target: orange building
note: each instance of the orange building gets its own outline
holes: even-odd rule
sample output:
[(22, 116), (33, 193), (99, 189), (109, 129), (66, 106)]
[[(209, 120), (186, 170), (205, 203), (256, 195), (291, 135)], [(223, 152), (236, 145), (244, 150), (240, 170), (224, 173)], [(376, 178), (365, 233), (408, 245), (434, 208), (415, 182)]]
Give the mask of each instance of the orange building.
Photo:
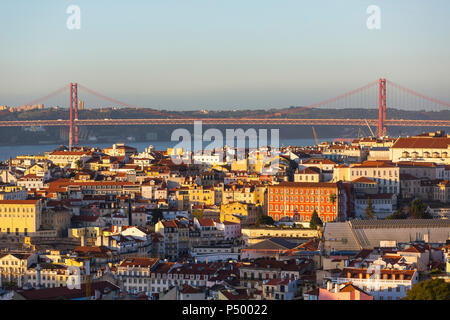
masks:
[(345, 217), (347, 212), (347, 196), (340, 182), (336, 183), (312, 182), (284, 182), (277, 185), (269, 186), (268, 191), (268, 215), (277, 221), (286, 216), (294, 221), (310, 221), (312, 213), (316, 211), (323, 222), (331, 222)]

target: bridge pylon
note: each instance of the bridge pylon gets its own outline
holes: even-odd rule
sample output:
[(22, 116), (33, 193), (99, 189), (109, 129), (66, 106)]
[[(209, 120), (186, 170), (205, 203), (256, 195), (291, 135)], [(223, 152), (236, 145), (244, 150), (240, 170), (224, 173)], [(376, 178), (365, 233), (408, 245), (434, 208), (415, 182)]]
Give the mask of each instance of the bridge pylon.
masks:
[(378, 134), (379, 138), (386, 135), (386, 127), (385, 122), (386, 124), (386, 79), (380, 77), (379, 82), (379, 113), (378, 130)]
[(78, 127), (74, 125), (74, 117), (75, 115), (75, 120), (78, 120), (78, 84), (76, 83), (70, 83), (70, 110), (69, 133), (69, 150), (72, 150), (73, 144), (77, 145), (78, 143)]

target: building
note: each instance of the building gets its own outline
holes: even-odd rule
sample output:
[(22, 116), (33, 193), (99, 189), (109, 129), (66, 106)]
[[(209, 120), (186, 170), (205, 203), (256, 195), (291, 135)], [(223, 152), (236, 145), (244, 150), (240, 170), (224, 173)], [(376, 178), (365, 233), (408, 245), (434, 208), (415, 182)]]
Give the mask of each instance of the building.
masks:
[(81, 161), (83, 164), (87, 161), (92, 158), (92, 153), (87, 151), (54, 151), (48, 155), (48, 160), (52, 162), (55, 166), (64, 167), (75, 165), (77, 161)]
[(215, 221), (215, 225), (217, 229), (222, 231), (223, 233), (223, 239), (226, 240), (233, 240), (237, 239), (241, 237), (241, 225), (238, 223), (227, 221), (219, 222)]
[(26, 189), (26, 188), (18, 186), (12, 185), (3, 185), (5, 186), (0, 186), (0, 200), (24, 200), (28, 197), (28, 193)]
[(294, 239), (308, 239), (318, 237), (320, 236), (320, 232), (317, 230), (301, 228), (291, 228), (273, 227), (269, 227), (265, 228), (259, 227), (261, 228), (243, 228), (242, 230), (243, 240), (248, 244), (254, 244), (273, 237), (285, 238)]
[(25, 290), (22, 289), (14, 291), (13, 300), (115, 300), (119, 297), (120, 289), (119, 287), (108, 281), (97, 281), (90, 284), (90, 293), (88, 297), (86, 294), (86, 284), (81, 284), (81, 286), (78, 290), (77, 288), (71, 289), (67, 287), (58, 287), (35, 290), (37, 289)]
[(196, 229), (200, 231), (200, 242), (207, 244), (213, 244), (224, 240), (224, 234), (223, 230), (216, 227), (216, 223), (212, 219), (208, 218), (194, 218), (194, 225)]
[(351, 283), (365, 291), (370, 295), (374, 297), (374, 300), (399, 300), (406, 296), (407, 291), (411, 289), (414, 284), (418, 283), (419, 279), (419, 273), (415, 270), (400, 270), (392, 269), (370, 270), (366, 268), (344, 268), (341, 274), (336, 281), (338, 284)]
[(390, 241), (394, 243), (409, 243), (412, 241), (424, 241), (428, 243), (445, 243), (450, 233), (450, 220), (432, 219), (402, 219), (398, 220), (355, 220), (343, 222), (328, 223), (324, 225), (324, 250), (327, 252), (358, 252), (363, 249), (371, 249), (382, 246), (383, 242)]
[(411, 137), (399, 137), (391, 148), (391, 157), (393, 162), (406, 161), (419, 161), (446, 164), (450, 164), (450, 137), (441, 132)]
[(21, 287), (27, 282), (27, 271), (29, 267), (38, 262), (38, 256), (36, 253), (24, 252), (12, 252), (10, 253), (0, 253), (0, 285), (4, 285), (8, 283)]
[(40, 230), (42, 221), (42, 204), (40, 200), (0, 200), (0, 234), (32, 235), (33, 234)]
[(189, 237), (190, 231), (188, 224), (182, 223), (176, 219), (173, 220), (165, 221), (159, 221), (155, 226), (155, 232), (161, 234), (164, 238), (164, 249), (165, 257), (172, 260), (176, 260), (181, 257), (187, 255), (189, 251), (190, 235)]
[(129, 158), (133, 155), (137, 153), (137, 149), (126, 145), (122, 143), (116, 143), (118, 144), (113, 144), (113, 146), (109, 148), (102, 149), (103, 153), (104, 153), (112, 157), (124, 157)]
[(333, 288), (332, 282), (327, 282), (327, 289), (319, 288), (317, 300), (374, 300), (374, 297), (350, 282), (342, 284), (335, 284)]
[(150, 286), (150, 273), (155, 269), (159, 262), (159, 259), (155, 258), (135, 257), (127, 258), (120, 263), (117, 268), (117, 275), (121, 283), (121, 288), (126, 291), (130, 293), (143, 293), (150, 294), (151, 291)]
[(400, 171), (399, 167), (392, 163), (385, 161), (366, 161), (360, 164), (353, 164), (345, 170), (349, 170), (349, 177), (351, 181), (355, 180), (362, 177), (368, 178), (377, 182), (378, 188), (378, 193), (393, 193), (397, 194), (400, 193)]
[(239, 278), (241, 286), (245, 287), (253, 291), (262, 289), (265, 280), (276, 279), (288, 279), (295, 280), (300, 279), (300, 276), (312, 270), (313, 264), (312, 260), (308, 259), (299, 259), (283, 260), (283, 261), (272, 259), (262, 258), (260, 259), (256, 259), (252, 261), (244, 261), (239, 270), (240, 276)]
[(329, 222), (343, 219), (348, 215), (347, 206), (347, 195), (341, 186), (341, 183), (290, 182), (284, 182), (277, 185), (269, 186), (268, 203), (268, 215), (278, 222), (283, 218), (288, 218), (293, 221), (310, 221), (313, 212), (316, 211), (323, 222)]
[(374, 218), (383, 219), (392, 214), (396, 210), (397, 206), (397, 197), (395, 194), (391, 194), (371, 194), (357, 195), (355, 198), (355, 217), (360, 218), (368, 218), (366, 215), (366, 210), (370, 199), (374, 213)]
[(247, 226), (252, 225), (256, 223), (257, 215), (257, 209), (254, 204), (238, 202), (232, 202), (230, 203), (221, 205), (220, 220), (222, 222), (227, 221), (231, 222), (238, 223), (242, 226)]
[(291, 300), (296, 296), (298, 292), (297, 283), (297, 279), (279, 279), (274, 279), (263, 280), (262, 291), (262, 298), (265, 300)]

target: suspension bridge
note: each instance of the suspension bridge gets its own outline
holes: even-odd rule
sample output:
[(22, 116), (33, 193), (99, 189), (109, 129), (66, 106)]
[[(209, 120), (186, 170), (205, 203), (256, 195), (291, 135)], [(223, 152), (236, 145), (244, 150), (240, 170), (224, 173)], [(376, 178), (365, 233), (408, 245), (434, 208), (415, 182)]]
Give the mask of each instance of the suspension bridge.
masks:
[[(65, 92), (69, 91), (69, 119), (47, 120), (0, 121), (0, 127), (43, 126), (54, 126), (69, 127), (69, 148), (78, 144), (78, 126), (164, 125), (188, 125), (198, 121), (210, 125), (309, 125), (332, 126), (363, 126), (370, 125), (378, 128), (378, 137), (386, 135), (387, 126), (420, 127), (450, 127), (450, 119), (431, 120), (427, 119), (387, 119), (387, 107), (408, 110), (449, 110), (450, 104), (446, 102), (427, 96), (388, 80), (381, 78), (364, 86), (318, 103), (307, 106), (290, 108), (274, 113), (268, 113), (262, 116), (254, 117), (235, 118), (231, 117), (227, 118), (189, 117), (149, 108), (145, 108), (145, 113), (153, 116), (156, 118), (124, 119), (79, 119), (79, 90), (111, 103), (117, 107), (137, 108), (137, 107), (99, 93), (80, 84), (72, 83), (45, 96), (34, 100), (24, 105), (35, 105)], [(309, 109), (316, 109), (319, 108), (341, 109), (346, 108), (367, 108), (371, 109), (378, 108), (378, 119), (360, 119), (346, 118), (328, 119), (322, 118), (310, 119), (302, 117), (302, 113)]]

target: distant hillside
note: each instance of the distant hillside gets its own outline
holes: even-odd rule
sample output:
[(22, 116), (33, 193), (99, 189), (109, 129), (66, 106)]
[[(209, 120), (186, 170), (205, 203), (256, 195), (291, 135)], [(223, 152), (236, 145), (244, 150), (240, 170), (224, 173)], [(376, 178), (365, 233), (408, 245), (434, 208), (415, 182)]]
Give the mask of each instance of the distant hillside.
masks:
[[(309, 109), (284, 116), (290, 118), (359, 118), (374, 119), (378, 118), (378, 109), (349, 109)], [(203, 111), (174, 111), (160, 110), (174, 116), (179, 116), (205, 118), (224, 118), (229, 117), (236, 118), (266, 116), (271, 114), (275, 115), (279, 113), (295, 107), (264, 110), (247, 110), (225, 111), (209, 111), (206, 113)], [(97, 109), (79, 110), (79, 119), (129, 118), (158, 118), (159, 116), (153, 114), (149, 109), (141, 108), (122, 108), (118, 109), (109, 108)], [(14, 113), (6, 111), (0, 111), (0, 120), (46, 120), (69, 119), (69, 109), (61, 109), (54, 109), (34, 110), (26, 112)], [(388, 119), (433, 119), (437, 120), (442, 119), (450, 119), (450, 110), (440, 111), (409, 111), (394, 109), (388, 109), (387, 112)]]
[[(138, 141), (148, 142), (152, 140), (169, 141), (173, 130), (182, 127), (192, 131), (192, 126), (186, 125), (182, 126), (169, 125), (165, 126), (98, 126), (80, 127), (80, 143), (88, 143), (86, 139), (95, 137), (98, 142), (111, 142), (124, 141), (129, 137)], [(8, 128), (2, 127), (0, 131), (0, 145), (6, 145), (56, 143), (67, 144), (68, 127), (50, 127), (31, 130), (33, 128)], [(378, 109), (308, 109), (296, 114), (290, 114), (288, 118), (351, 118), (374, 119), (378, 118)], [(79, 110), (79, 119), (150, 118), (157, 117), (147, 109), (126, 108), (122, 109), (105, 108), (99, 109)], [(281, 112), (287, 109), (273, 109), (266, 110), (210, 111), (206, 113), (201, 111), (169, 112), (174, 116), (179, 116), (201, 118), (221, 118), (230, 117), (237, 118), (266, 116)], [(6, 111), (0, 112), (0, 120), (46, 120), (69, 119), (69, 113), (67, 109), (45, 109), (18, 113), (13, 113)], [(346, 138), (352, 138), (370, 135), (370, 130), (365, 126), (315, 126), (319, 139)], [(437, 112), (425, 111), (406, 111), (394, 109), (387, 109), (388, 119), (450, 119), (450, 110)], [(280, 131), (280, 138), (295, 139), (313, 139), (312, 127), (308, 126), (276, 126)], [(425, 131), (446, 130), (450, 132), (450, 128), (400, 127), (388, 127), (388, 134), (392, 136), (409, 135), (417, 134)], [(214, 126), (224, 131), (228, 126)], [(251, 126), (257, 128), (267, 128), (267, 126)], [(204, 130), (213, 127), (204, 125)], [(249, 126), (238, 126), (244, 129), (251, 127)], [(375, 132), (377, 128), (371, 127)]]

